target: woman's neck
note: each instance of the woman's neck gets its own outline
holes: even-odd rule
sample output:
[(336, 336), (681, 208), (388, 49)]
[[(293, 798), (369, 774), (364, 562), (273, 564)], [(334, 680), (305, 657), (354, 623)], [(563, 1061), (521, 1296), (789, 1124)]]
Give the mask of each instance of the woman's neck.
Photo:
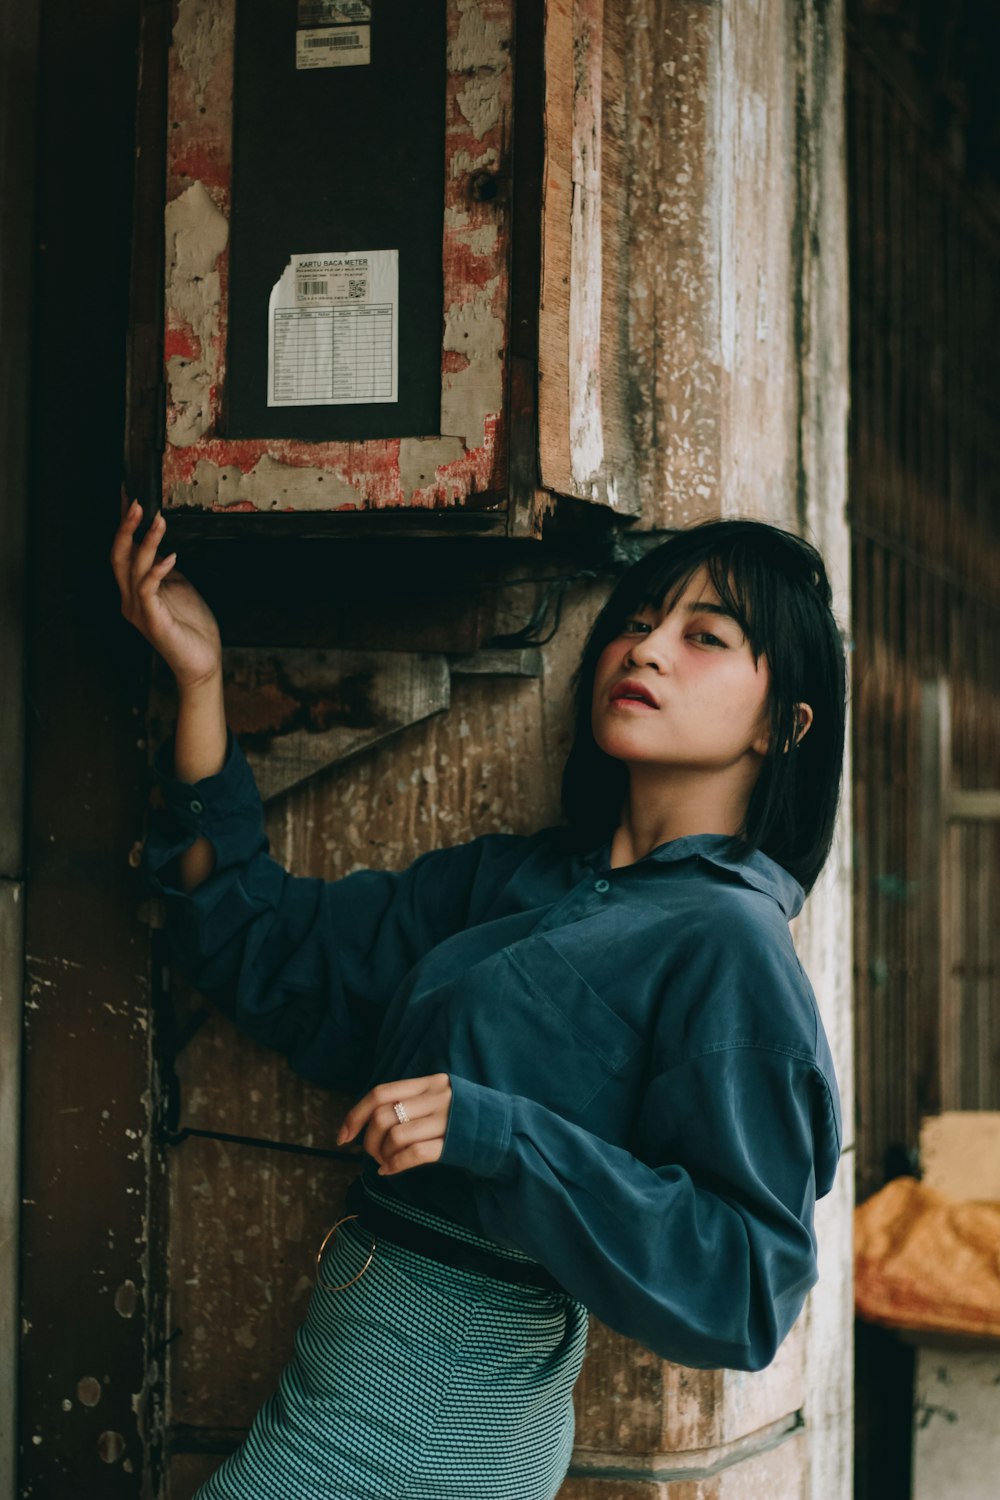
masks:
[(665, 788), (660, 778), (652, 786), (642, 774), (642, 768), (631, 767), (630, 782), (617, 828), (611, 840), (610, 867), (616, 868), (636, 862), (661, 845), (676, 839), (701, 834), (736, 834), (742, 826), (749, 800), (749, 790), (742, 787), (732, 789), (728, 801), (720, 798), (718, 784), (695, 776)]

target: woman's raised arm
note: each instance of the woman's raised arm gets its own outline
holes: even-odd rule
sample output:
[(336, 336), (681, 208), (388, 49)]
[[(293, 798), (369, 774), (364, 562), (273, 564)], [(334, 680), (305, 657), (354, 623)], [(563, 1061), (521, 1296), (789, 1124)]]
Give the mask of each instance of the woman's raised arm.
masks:
[[(142, 516), (138, 501), (129, 504), (123, 491), (121, 521), (111, 549), (111, 565), (120, 590), (122, 613), (160, 654), (175, 675), (178, 692), (178, 711), (174, 753), (176, 778), (189, 784), (219, 773), (226, 759), (227, 736), (222, 687), (221, 638), (214, 614), (194, 586), (175, 569), (176, 552), (157, 559), (156, 552), (167, 526), (162, 511), (153, 521), (141, 543), (133, 539)], [(216, 853), (207, 839), (200, 838), (178, 856), (177, 881), (182, 890), (191, 891), (211, 873)]]

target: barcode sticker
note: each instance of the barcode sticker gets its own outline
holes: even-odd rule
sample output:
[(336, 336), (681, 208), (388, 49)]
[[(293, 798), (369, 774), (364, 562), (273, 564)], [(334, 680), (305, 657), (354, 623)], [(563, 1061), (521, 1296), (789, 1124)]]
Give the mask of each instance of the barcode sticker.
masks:
[(369, 300), (370, 289), (370, 269), (366, 259), (349, 256), (319, 255), (315, 257), (298, 257), (295, 271), (295, 305), (324, 303), (330, 305)]
[(357, 32), (349, 33), (332, 33), (305, 39), (303, 44), (306, 48), (329, 47), (345, 47), (356, 48), (362, 46), (362, 40)]
[(319, 29), (301, 29), (296, 32), (296, 69), (307, 69), (369, 64), (370, 60), (370, 25), (342, 26)]

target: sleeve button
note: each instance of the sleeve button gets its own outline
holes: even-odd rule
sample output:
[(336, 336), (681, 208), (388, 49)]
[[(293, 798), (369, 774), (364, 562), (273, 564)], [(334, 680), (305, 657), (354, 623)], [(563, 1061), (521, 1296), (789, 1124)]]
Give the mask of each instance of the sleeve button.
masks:
[(610, 884), (608, 880), (602, 878), (596, 881), (594, 887), (595, 891), (602, 893), (606, 892), (610, 887)]
[(192, 799), (189, 804), (190, 809), (193, 813), (200, 814), (203, 810), (203, 803), (197, 799)]

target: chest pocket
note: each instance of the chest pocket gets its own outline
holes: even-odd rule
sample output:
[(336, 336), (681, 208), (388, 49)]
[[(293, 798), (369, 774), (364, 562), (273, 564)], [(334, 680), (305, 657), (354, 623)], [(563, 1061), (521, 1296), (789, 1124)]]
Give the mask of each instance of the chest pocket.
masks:
[(466, 990), (461, 1005), (451, 1012), (450, 1049), (456, 1070), (475, 1069), (471, 1075), (501, 1090), (526, 1096), (570, 1118), (579, 1118), (602, 1087), (623, 1073), (642, 1045), (642, 1037), (604, 1001), (571, 964), (541, 935), (501, 950), (492, 966), (489, 989)]

